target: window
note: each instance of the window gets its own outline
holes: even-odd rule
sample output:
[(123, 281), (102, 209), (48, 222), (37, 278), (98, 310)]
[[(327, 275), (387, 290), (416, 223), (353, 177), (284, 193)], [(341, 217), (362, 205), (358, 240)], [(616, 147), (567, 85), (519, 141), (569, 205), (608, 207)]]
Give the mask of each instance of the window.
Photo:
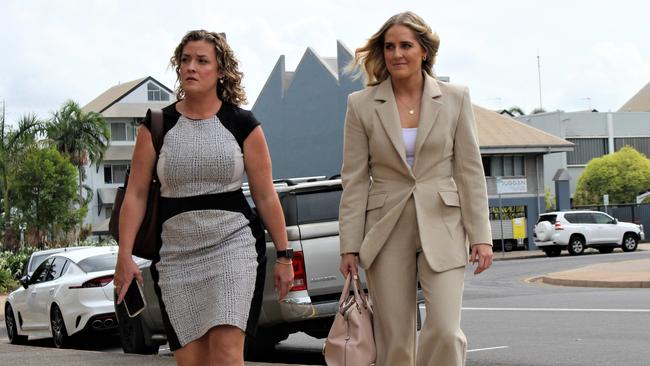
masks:
[(521, 155), (506, 155), (504, 156), (495, 156), (483, 157), (482, 159), (485, 175), (494, 177), (503, 176), (525, 176), (525, 157)]
[(600, 224), (614, 224), (615, 220), (608, 216), (604, 214), (597, 213), (593, 213), (591, 214), (593, 218), (595, 223)]
[(147, 87), (148, 95), (148, 100), (151, 101), (169, 101), (169, 94), (153, 83), (148, 83)]
[(109, 270), (114, 269), (117, 261), (117, 253), (110, 253), (108, 254), (103, 254), (87, 258), (80, 261), (77, 265), (85, 272), (93, 272)]
[(130, 168), (130, 164), (104, 164), (104, 183), (124, 183), (126, 175), (127, 170)]
[(590, 160), (607, 154), (607, 139), (603, 138), (583, 138), (573, 139), (567, 138), (567, 140), (575, 144), (574, 151), (570, 152), (567, 152), (567, 165), (582, 165), (587, 164)]
[(111, 141), (134, 141), (136, 136), (135, 130), (136, 128), (134, 124), (130, 123), (119, 122), (115, 122), (110, 124), (111, 130)]
[(40, 265), (35, 271), (30, 280), (30, 284), (35, 284), (45, 282), (53, 279), (53, 265), (54, 258), (49, 258)]
[(113, 208), (111, 207), (106, 207), (105, 210), (105, 218), (110, 219), (112, 214)]
[(629, 146), (640, 152), (647, 156), (650, 156), (650, 137), (620, 137), (614, 139), (615, 151), (619, 150), (625, 146)]

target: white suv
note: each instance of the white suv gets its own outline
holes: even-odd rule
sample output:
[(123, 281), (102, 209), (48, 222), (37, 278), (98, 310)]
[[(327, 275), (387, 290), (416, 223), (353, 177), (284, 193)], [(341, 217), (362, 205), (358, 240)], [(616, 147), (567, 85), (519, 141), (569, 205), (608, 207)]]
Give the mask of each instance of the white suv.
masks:
[(561, 212), (552, 212), (541, 214), (534, 230), (534, 236), (535, 244), (545, 252), (547, 256), (552, 257), (560, 255), (562, 249), (567, 249), (571, 255), (582, 255), (587, 247), (594, 247), (602, 253), (611, 253), (615, 247), (621, 247), (623, 251), (628, 252), (636, 250), (639, 241), (644, 239), (644, 233), (643, 226), (631, 223), (621, 222), (605, 213), (597, 211), (565, 211)]

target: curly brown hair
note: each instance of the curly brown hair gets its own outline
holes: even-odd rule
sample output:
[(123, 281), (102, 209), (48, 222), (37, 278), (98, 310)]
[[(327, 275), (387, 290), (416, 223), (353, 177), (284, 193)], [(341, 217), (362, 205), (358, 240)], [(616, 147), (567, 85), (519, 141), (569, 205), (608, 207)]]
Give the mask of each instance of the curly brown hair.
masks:
[(390, 76), (386, 66), (383, 53), (385, 33), (394, 25), (403, 25), (411, 29), (414, 33), (419, 43), (426, 52), (426, 57), (422, 62), (422, 69), (431, 76), (435, 77), (433, 70), (433, 66), (437, 55), (440, 42), (439, 36), (433, 32), (430, 26), (419, 16), (412, 12), (409, 11), (397, 14), (388, 19), (382, 26), (367, 42), (364, 46), (356, 49), (354, 57), (346, 69), (350, 72), (356, 72), (355, 77), (365, 76), (367, 86), (373, 86), (379, 84)]
[(247, 96), (241, 83), (244, 73), (238, 70), (239, 62), (228, 44), (224, 33), (211, 32), (204, 30), (194, 30), (187, 33), (176, 48), (173, 55), (170, 60), (170, 64), (175, 70), (177, 77), (177, 87), (175, 91), (178, 100), (183, 99), (185, 95), (180, 78), (180, 62), (183, 50), (188, 42), (203, 40), (212, 43), (214, 46), (218, 66), (223, 76), (217, 84), (216, 92), (220, 99), (235, 105), (240, 106), (247, 103)]

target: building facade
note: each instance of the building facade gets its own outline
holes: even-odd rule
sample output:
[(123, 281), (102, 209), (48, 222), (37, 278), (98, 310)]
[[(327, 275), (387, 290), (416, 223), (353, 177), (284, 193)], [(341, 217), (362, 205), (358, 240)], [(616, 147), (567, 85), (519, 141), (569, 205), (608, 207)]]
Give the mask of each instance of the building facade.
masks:
[(558, 169), (566, 168), (571, 177), (570, 184), (571, 197), (575, 192), (578, 179), (591, 159), (616, 152), (624, 146), (629, 145), (645, 155), (650, 157), (650, 112), (569, 112), (557, 111), (517, 117), (516, 119), (536, 128), (567, 140), (575, 144), (575, 149), (568, 152), (544, 156), (544, 185), (554, 193), (554, 185), (551, 179)]
[(83, 107), (84, 112), (97, 112), (105, 118), (109, 125), (111, 133), (111, 139), (103, 161), (97, 165), (85, 167), (87, 179), (84, 183), (92, 188), (93, 196), (84, 224), (91, 224), (93, 234), (100, 237), (108, 235), (108, 222), (112, 212), (112, 208), (117, 188), (123, 185), (126, 172), (129, 168), (135, 144), (138, 123), (145, 115), (148, 108), (161, 108), (169, 104), (175, 99), (174, 94), (169, 88), (151, 77), (147, 77), (113, 86)]

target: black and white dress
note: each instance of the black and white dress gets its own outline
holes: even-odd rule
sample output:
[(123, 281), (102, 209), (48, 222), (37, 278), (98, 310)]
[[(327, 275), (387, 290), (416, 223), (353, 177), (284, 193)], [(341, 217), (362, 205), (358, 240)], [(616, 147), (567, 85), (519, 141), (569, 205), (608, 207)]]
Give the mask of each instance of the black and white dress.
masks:
[[(163, 109), (164, 139), (157, 166), (157, 171), (161, 184), (162, 247), (152, 270), (171, 350), (175, 350), (203, 336), (211, 328), (218, 325), (236, 326), (249, 334), (254, 333), (261, 305), (265, 268), (265, 239), (259, 221), (251, 209), (241, 189), (244, 174), (243, 143), (247, 136), (259, 123), (250, 112), (224, 102), (215, 117), (195, 121), (178, 113), (174, 104)], [(145, 119), (144, 124), (150, 128), (150, 121)]]

